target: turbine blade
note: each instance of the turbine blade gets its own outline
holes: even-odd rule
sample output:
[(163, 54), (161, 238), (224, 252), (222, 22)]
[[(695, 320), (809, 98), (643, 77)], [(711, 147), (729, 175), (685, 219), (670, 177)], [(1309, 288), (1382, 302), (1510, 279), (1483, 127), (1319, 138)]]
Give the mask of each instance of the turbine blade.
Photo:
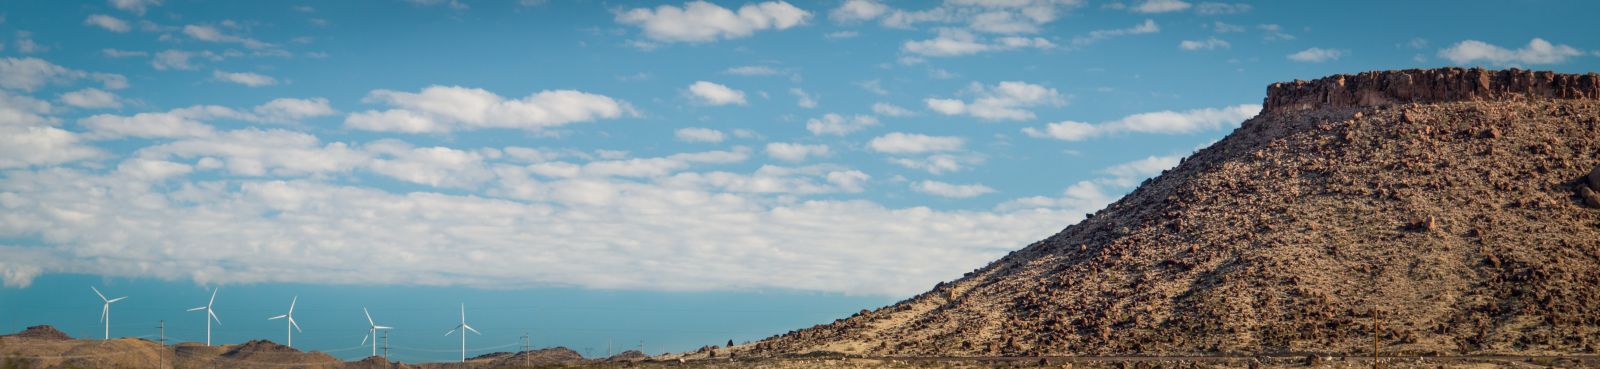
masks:
[(214, 312), (214, 311), (208, 308), (207, 310), (207, 314), (214, 320), (215, 320), (217, 324), (221, 325), (222, 323), (218, 317)]
[(363, 310), (364, 314), (369, 322), (369, 326), (375, 326), (375, 323), (370, 315), (370, 314), (367, 309), (364, 306)]
[(92, 286), (91, 287), (91, 288), (103, 301), (107, 299), (106, 298), (96, 287)]
[(101, 323), (105, 321), (108, 315), (109, 303), (103, 305), (102, 313), (100, 319)]
[(127, 298), (125, 295), (124, 297), (120, 297), (113, 299), (107, 300), (106, 303), (113, 303)]
[(200, 307), (197, 307), (186, 310), (191, 312), (193, 311), (197, 311), (206, 309), (205, 305)]
[(455, 333), (456, 329), (452, 329), (444, 334), (444, 336), (448, 336), (454, 333)]
[(213, 289), (213, 294), (210, 299), (207, 305), (207, 307), (213, 306), (218, 290), (219, 292), (220, 288), (215, 288), (217, 289)]
[(464, 310), (464, 302), (461, 306), (461, 321), (463, 325), (465, 325)]
[(392, 327), (384, 326), (373, 326), (373, 328), (371, 329), (378, 330), (384, 330), (393, 329)]
[(291, 300), (291, 305), (289, 309), (289, 314), (292, 314), (293, 311), (297, 301), (297, 296), (296, 296)]
[(365, 345), (367, 341), (371, 336), (370, 332), (369, 334), (364, 336), (363, 340), (360, 345)]
[(479, 332), (473, 328), (467, 325), (463, 325), (463, 328), (479, 335), (481, 335), (481, 332)]
[(286, 315), (280, 315), (279, 316), (275, 316), (273, 317), (267, 319), (269, 320), (274, 320), (284, 318), (288, 316)]
[(292, 327), (293, 326), (297, 332), (298, 331), (303, 332), (300, 327), (295, 320), (292, 317), (288, 319), (288, 321)]

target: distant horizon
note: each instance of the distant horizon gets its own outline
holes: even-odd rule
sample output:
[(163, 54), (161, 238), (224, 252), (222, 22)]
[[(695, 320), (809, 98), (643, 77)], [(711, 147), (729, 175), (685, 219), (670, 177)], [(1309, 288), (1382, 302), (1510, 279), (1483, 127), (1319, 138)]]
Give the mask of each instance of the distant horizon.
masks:
[(187, 311), (219, 285), (216, 343), (260, 338), (285, 343), (280, 315), (298, 295), (296, 348), (334, 350), (348, 360), (366, 332), (362, 306), (393, 332), (408, 361), (450, 361), (458, 356), (456, 336), (445, 337), (461, 302), (481, 336), (469, 336), (470, 349), (517, 347), (521, 334), (591, 355), (609, 340), (656, 354), (769, 337), (894, 303), (961, 276), (1077, 223), (1258, 115), (1270, 83), (1368, 71), (1456, 66), (1586, 73), (1600, 70), (1600, 33), (1592, 30), (1598, 2), (1309, 3), (1166, 0), (950, 0), (939, 2), (856, 0), (661, 0), (644, 2), (403, 0), (301, 1), (108, 0), (84, 2), (22, 0), (0, 3), (0, 332), (46, 323), (79, 338), (93, 338), (100, 303), (89, 286), (129, 299), (112, 305), (112, 336), (145, 337), (166, 319), (175, 338), (203, 342), (201, 314)]

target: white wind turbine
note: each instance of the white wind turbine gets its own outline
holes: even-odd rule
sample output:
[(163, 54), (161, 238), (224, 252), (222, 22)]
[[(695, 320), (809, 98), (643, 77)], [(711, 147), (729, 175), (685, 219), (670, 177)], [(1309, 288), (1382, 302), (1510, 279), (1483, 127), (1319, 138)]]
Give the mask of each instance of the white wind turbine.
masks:
[(217, 316), (212, 309), (217, 293), (220, 288), (213, 290), (213, 293), (207, 305), (186, 310), (189, 311), (204, 311), (206, 315), (206, 345), (211, 347), (211, 323), (214, 319), (218, 325), (222, 324)]
[(300, 328), (295, 320), (294, 321), (293, 314), (294, 308), (297, 301), (297, 295), (292, 300), (287, 314), (268, 318), (268, 320), (273, 320), (287, 318), (288, 327), (286, 327), (286, 331), (288, 331), (288, 337), (286, 345), (288, 347), (292, 347), (292, 339), (294, 331), (299, 331)]
[(465, 334), (467, 330), (480, 335), (482, 334), (471, 327), (465, 322), (464, 313), (464, 303), (461, 308), (461, 319), (459, 325), (454, 328), (444, 335), (447, 336), (458, 331), (461, 331), (461, 362), (465, 363), (466, 347), (466, 338)]
[(112, 299), (107, 299), (98, 289), (91, 285), (91, 288), (99, 297), (104, 303), (100, 320), (105, 324), (105, 335), (104, 339), (109, 340), (109, 307), (112, 303), (117, 302), (126, 298), (126, 296)]
[(366, 344), (369, 339), (372, 341), (372, 352), (371, 356), (376, 356), (376, 344), (377, 342), (376, 331), (394, 329), (391, 327), (376, 325), (370, 314), (366, 308), (362, 309), (369, 323), (369, 332), (363, 339), (362, 344)]

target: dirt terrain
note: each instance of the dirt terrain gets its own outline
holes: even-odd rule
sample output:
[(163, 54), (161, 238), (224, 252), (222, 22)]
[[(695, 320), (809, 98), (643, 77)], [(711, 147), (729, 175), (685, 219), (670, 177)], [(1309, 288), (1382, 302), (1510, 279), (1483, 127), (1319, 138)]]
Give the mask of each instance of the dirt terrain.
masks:
[(1600, 201), (1600, 76), (1451, 68), (1367, 73), (1271, 85), (1263, 113), (1082, 222), (928, 292), (890, 306), (726, 350), (751, 357), (826, 352), (872, 355), (1102, 355), (1335, 354), (1372, 352), (1375, 338), (1382, 352), (1459, 355), (1504, 354), (1592, 354), (1600, 345)]

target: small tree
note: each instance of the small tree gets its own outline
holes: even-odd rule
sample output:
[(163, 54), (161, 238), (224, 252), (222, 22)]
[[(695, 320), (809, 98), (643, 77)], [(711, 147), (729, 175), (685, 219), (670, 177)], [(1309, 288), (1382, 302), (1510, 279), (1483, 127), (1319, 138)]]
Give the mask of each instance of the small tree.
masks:
[(727, 342), (726, 347), (730, 348), (735, 345), (734, 344), (733, 340), (729, 339)]

